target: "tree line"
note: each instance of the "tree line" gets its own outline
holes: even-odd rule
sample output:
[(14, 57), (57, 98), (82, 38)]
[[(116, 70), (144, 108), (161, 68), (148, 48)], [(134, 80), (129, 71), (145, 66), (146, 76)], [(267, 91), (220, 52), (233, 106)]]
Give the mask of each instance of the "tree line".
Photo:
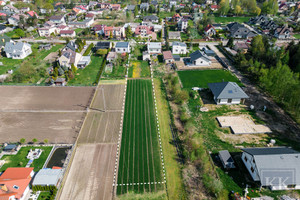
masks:
[(235, 59), (235, 60), (239, 69), (247, 73), (251, 79), (264, 89), (273, 97), (276, 102), (280, 104), (299, 122), (300, 116), (300, 82), (299, 78), (300, 66), (300, 43), (296, 44), (292, 42), (285, 48), (276, 46), (274, 41), (272, 42), (266, 37), (259, 35), (252, 39), (249, 51), (245, 54), (239, 51)]

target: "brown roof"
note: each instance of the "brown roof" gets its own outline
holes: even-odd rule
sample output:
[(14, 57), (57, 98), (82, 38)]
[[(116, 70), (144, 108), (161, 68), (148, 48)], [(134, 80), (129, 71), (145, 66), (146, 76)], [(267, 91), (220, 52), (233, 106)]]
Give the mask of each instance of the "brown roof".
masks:
[(62, 30), (61, 29), (60, 34), (73, 34), (74, 32), (74, 30)]
[(164, 60), (173, 59), (173, 55), (172, 55), (171, 51), (163, 51), (163, 54)]

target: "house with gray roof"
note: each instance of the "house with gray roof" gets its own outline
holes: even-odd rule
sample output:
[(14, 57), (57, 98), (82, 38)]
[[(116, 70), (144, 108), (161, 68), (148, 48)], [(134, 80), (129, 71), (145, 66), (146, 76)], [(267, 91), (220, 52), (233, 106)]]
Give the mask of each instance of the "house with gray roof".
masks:
[(32, 53), (31, 46), (30, 44), (21, 42), (16, 42), (18, 43), (12, 42), (6, 42), (4, 49), (4, 50), (6, 54), (7, 58), (18, 59), (23, 59)]
[(234, 38), (252, 38), (257, 35), (253, 32), (242, 24), (240, 24), (236, 22), (230, 24), (228, 24), (227, 27), (230, 32), (230, 36)]
[(149, 3), (141, 3), (140, 6), (140, 10), (147, 11), (148, 11), (149, 7)]
[(161, 42), (148, 42), (147, 45), (147, 49), (149, 54), (160, 54), (162, 51), (162, 47)]
[(220, 150), (218, 155), (222, 164), (225, 170), (226, 169), (230, 169), (235, 168), (234, 161), (230, 154), (228, 150), (222, 150), (221, 152)]
[(199, 50), (196, 51), (190, 54), (190, 63), (187, 65), (192, 66), (209, 66), (211, 65), (211, 61), (209, 57), (203, 52), (202, 52)]
[(218, 83), (209, 83), (208, 86), (211, 91), (213, 94), (215, 102), (219, 105), (222, 104), (228, 105), (235, 104), (239, 104), (243, 102), (246, 99), (250, 97), (234, 82), (220, 82)]
[(134, 12), (136, 5), (128, 5), (127, 7), (127, 11), (129, 11)]
[(155, 15), (148, 15), (150, 16), (145, 16), (143, 17), (143, 21), (146, 22), (158, 23), (159, 19), (160, 18)]
[(57, 187), (61, 179), (62, 179), (63, 171), (62, 169), (55, 169), (45, 168), (43, 169), (42, 169), (36, 174), (32, 183), (33, 186), (38, 186), (36, 185), (43, 186), (55, 186)]
[(115, 51), (118, 53), (130, 53), (130, 49), (129, 42), (117, 42), (115, 47)]
[(186, 54), (187, 52), (187, 46), (184, 42), (180, 42), (176, 41), (172, 43), (172, 54)]
[(300, 189), (300, 152), (299, 152), (287, 147), (266, 147), (262, 148), (243, 148), (242, 160), (250, 174), (253, 180), (259, 182), (262, 187), (268, 187), (272, 190), (295, 190)]
[(170, 40), (171, 39), (176, 40), (181, 40), (181, 36), (180, 31), (170, 31), (168, 36)]

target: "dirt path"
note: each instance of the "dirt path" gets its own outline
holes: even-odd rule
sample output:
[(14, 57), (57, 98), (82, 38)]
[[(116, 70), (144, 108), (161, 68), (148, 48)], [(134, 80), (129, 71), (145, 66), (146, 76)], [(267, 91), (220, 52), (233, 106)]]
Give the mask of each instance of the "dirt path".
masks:
[(272, 110), (273, 114), (269, 114), (261, 111), (257, 111), (257, 114), (263, 119), (268, 122), (268, 126), (272, 129), (272, 131), (288, 134), (292, 133), (293, 136), (299, 140), (300, 140), (300, 128), (298, 124), (281, 108), (275, 103), (271, 97), (261, 92), (251, 83), (249, 79), (245, 78), (231, 63), (214, 45), (208, 45), (224, 62), (228, 64), (228, 68), (231, 72), (237, 76), (239, 80), (243, 83), (245, 87), (244, 89), (250, 98), (244, 103), (249, 106), (253, 104), (256, 110), (261, 110), (264, 105), (267, 109)]

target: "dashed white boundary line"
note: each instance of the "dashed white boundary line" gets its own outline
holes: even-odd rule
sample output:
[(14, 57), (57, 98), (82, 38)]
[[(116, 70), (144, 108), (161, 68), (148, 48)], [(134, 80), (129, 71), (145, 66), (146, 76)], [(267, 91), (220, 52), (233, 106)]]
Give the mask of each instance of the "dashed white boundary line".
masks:
[(161, 182), (152, 182), (138, 183), (132, 183), (120, 184), (116, 184), (113, 186), (121, 186), (136, 185), (151, 185), (162, 184), (166, 183), (163, 181)]

